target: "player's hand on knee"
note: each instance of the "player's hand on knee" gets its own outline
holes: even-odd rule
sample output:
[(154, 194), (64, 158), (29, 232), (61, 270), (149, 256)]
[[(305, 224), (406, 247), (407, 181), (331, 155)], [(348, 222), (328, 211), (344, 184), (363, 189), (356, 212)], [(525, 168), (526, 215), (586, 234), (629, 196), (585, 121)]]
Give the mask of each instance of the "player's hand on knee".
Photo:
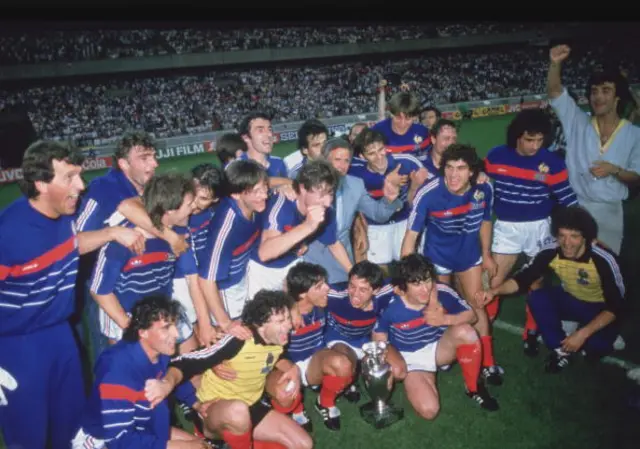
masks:
[(286, 403), (296, 398), (300, 391), (301, 380), (300, 377), (300, 371), (296, 364), (292, 364), (292, 366), (283, 373), (278, 380), (276, 394), (276, 400), (281, 403)]
[(208, 415), (208, 410), (210, 406), (218, 401), (219, 399), (203, 402), (198, 401), (193, 405), (193, 409), (204, 419), (206, 419)]
[(233, 369), (225, 362), (217, 365), (212, 368), (212, 370), (221, 380), (231, 381), (235, 380), (237, 376), (237, 372)]
[(582, 329), (578, 329), (573, 333), (565, 338), (561, 343), (562, 345), (562, 350), (568, 353), (578, 352), (583, 346), (587, 340), (587, 336)]
[(491, 302), (496, 296), (490, 288), (489, 290), (481, 290), (475, 293), (474, 298), (477, 307), (481, 308), (485, 306)]
[(162, 402), (170, 393), (172, 389), (170, 384), (163, 380), (153, 379), (148, 379), (145, 384), (145, 390), (144, 390), (146, 399), (150, 402), (151, 408), (153, 408)]
[(484, 256), (483, 255), (482, 268), (485, 272), (486, 271), (489, 277), (489, 280), (494, 277), (497, 274), (498, 266), (492, 256), (488, 255)]

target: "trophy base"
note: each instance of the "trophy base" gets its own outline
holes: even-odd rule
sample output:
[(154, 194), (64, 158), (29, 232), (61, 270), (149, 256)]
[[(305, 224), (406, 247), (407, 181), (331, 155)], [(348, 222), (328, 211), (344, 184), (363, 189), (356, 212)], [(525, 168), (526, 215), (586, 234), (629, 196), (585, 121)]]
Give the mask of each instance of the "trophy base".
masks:
[(404, 410), (396, 407), (391, 404), (387, 404), (384, 409), (380, 410), (373, 401), (360, 407), (360, 413), (362, 418), (369, 424), (378, 429), (388, 427), (404, 418)]

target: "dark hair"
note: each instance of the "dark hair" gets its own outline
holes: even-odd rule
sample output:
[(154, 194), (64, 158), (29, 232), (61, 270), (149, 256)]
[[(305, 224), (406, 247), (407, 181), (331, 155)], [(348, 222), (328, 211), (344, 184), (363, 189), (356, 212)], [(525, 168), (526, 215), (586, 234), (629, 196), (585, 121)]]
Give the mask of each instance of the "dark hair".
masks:
[(388, 103), (388, 108), (390, 113), (395, 116), (403, 112), (408, 117), (415, 117), (419, 116), (421, 110), (420, 106), (420, 102), (415, 94), (411, 92), (406, 92), (398, 92), (392, 96)]
[(324, 133), (329, 137), (329, 131), (327, 127), (324, 123), (317, 119), (309, 119), (302, 124), (297, 133), (298, 137), (297, 145), (299, 149), (308, 148), (308, 137), (315, 136)]
[(395, 261), (390, 265), (391, 279), (391, 284), (403, 291), (407, 292), (407, 285), (411, 283), (417, 283), (430, 280), (437, 282), (437, 276), (434, 264), (427, 258), (417, 253), (413, 253), (404, 257), (399, 261)]
[(116, 143), (116, 150), (113, 156), (113, 162), (114, 168), (119, 169), (118, 160), (121, 159), (126, 159), (129, 155), (132, 149), (137, 146), (141, 146), (145, 148), (150, 148), (155, 150), (156, 144), (152, 136), (147, 132), (139, 130), (126, 132)]
[(266, 169), (261, 165), (255, 161), (251, 160), (235, 160), (228, 165), (225, 170), (223, 195), (230, 195), (236, 193), (242, 193), (252, 189), (259, 183), (263, 181), (267, 182), (268, 176)]
[(49, 183), (53, 180), (55, 173), (53, 166), (53, 160), (63, 161), (76, 166), (81, 166), (84, 161), (84, 156), (79, 149), (68, 144), (49, 140), (38, 140), (30, 145), (25, 151), (21, 167), (23, 176), (23, 179), (19, 180), (19, 186), (22, 193), (30, 199), (37, 198), (39, 193), (35, 185), (38, 181)]
[(325, 143), (322, 150), (322, 154), (325, 159), (329, 159), (328, 158), (332, 151), (337, 150), (335, 149), (341, 148), (349, 150), (350, 154), (353, 155), (353, 147), (349, 141), (341, 137), (334, 137), (328, 139)]
[(622, 117), (627, 107), (633, 100), (631, 95), (628, 81), (622, 74), (618, 68), (612, 65), (608, 65), (601, 70), (594, 71), (587, 82), (585, 89), (585, 95), (589, 100), (589, 107), (593, 115), (590, 98), (592, 88), (606, 83), (613, 83), (615, 86), (615, 95), (620, 99), (617, 105), (616, 110), (618, 116)]
[(380, 266), (367, 260), (364, 260), (354, 264), (348, 275), (349, 281), (354, 276), (366, 280), (370, 284), (371, 288), (375, 290), (383, 286), (384, 278), (384, 273)]
[(450, 145), (444, 152), (442, 156), (440, 171), (440, 175), (444, 176), (445, 169), (448, 162), (451, 161), (463, 160), (473, 172), (473, 174), (470, 179), (471, 185), (475, 185), (478, 177), (483, 168), (483, 161), (477, 154), (476, 149), (470, 145), (458, 143)]
[(175, 323), (183, 313), (181, 304), (167, 296), (159, 294), (153, 294), (144, 297), (135, 304), (131, 311), (131, 318), (129, 326), (123, 332), (122, 340), (134, 342), (139, 340), (139, 331), (146, 330), (152, 327), (153, 323), (162, 320)]
[(222, 187), (224, 177), (224, 173), (221, 169), (210, 163), (203, 163), (192, 168), (191, 172), (194, 180), (197, 180), (198, 184), (203, 187), (209, 189), (214, 197), (219, 197), (219, 194)]
[(236, 154), (238, 150), (245, 152), (248, 150), (247, 144), (239, 133), (225, 133), (218, 138), (214, 146), (214, 151), (219, 159), (222, 166), (226, 165), (230, 162), (236, 159)]
[(325, 268), (320, 265), (306, 262), (299, 262), (288, 271), (286, 278), (286, 285), (288, 293), (296, 302), (300, 300), (300, 296), (308, 292), (314, 285), (323, 280), (326, 282), (328, 279), (328, 274)]
[(598, 226), (595, 220), (587, 210), (580, 206), (565, 206), (567, 207), (558, 206), (554, 211), (552, 215), (551, 232), (554, 237), (558, 237), (560, 229), (566, 229), (580, 232), (587, 242), (590, 243), (596, 239), (598, 234)]
[(293, 182), (292, 186), (298, 194), (300, 191), (300, 186), (302, 186), (308, 191), (320, 186), (325, 183), (328, 188), (335, 190), (336, 187), (339, 181), (339, 176), (337, 172), (331, 164), (325, 160), (317, 160), (313, 161), (310, 161), (303, 165)]
[(442, 113), (437, 107), (433, 106), (425, 106), (420, 112), (420, 117), (422, 120), (423, 115), (432, 110), (435, 114), (438, 121), (442, 116)]
[(251, 126), (252, 121), (256, 119), (263, 119), (269, 121), (273, 120), (267, 113), (259, 111), (260, 112), (254, 112), (249, 114), (242, 119), (238, 126), (238, 134), (242, 136), (248, 135), (250, 134)]
[(355, 123), (351, 126), (347, 135), (347, 140), (351, 141), (351, 135), (356, 127), (363, 127), (363, 129), (364, 129), (368, 128), (368, 124), (364, 122), (359, 122)]
[(385, 135), (379, 131), (371, 128), (365, 128), (356, 137), (353, 142), (354, 155), (358, 156), (362, 156), (364, 154), (366, 147), (375, 143), (379, 143), (383, 145), (387, 145), (387, 139)]
[(189, 193), (194, 194), (196, 190), (191, 179), (182, 174), (174, 172), (169, 172), (153, 176), (145, 187), (142, 199), (146, 210), (150, 218), (153, 225), (159, 230), (163, 230), (162, 217), (166, 212), (179, 209), (183, 203), (185, 195)]
[(241, 317), (243, 324), (256, 329), (268, 322), (273, 315), (287, 310), (291, 310), (294, 304), (293, 298), (288, 294), (280, 290), (271, 290), (261, 289), (256, 293), (254, 297), (245, 303)]
[(544, 142), (547, 142), (552, 133), (552, 123), (548, 114), (543, 109), (525, 109), (518, 113), (508, 126), (506, 136), (506, 142), (508, 147), (515, 149), (517, 145), (517, 140), (527, 133), (532, 135), (537, 134), (542, 134)]
[(430, 135), (435, 136), (437, 140), (438, 135), (442, 129), (446, 126), (452, 127), (457, 131), (457, 127), (455, 122), (451, 120), (447, 119), (438, 119), (434, 125), (433, 126), (431, 132), (430, 130)]

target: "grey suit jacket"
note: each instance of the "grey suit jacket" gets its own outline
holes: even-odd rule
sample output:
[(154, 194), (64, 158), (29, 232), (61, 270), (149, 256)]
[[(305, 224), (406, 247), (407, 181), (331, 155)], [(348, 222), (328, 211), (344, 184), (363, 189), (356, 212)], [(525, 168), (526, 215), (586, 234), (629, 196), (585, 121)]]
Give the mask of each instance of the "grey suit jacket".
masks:
[[(362, 179), (349, 175), (341, 178), (334, 201), (336, 211), (338, 234), (338, 239), (344, 246), (353, 263), (353, 251), (350, 236), (351, 228), (357, 212), (361, 212), (369, 219), (381, 222), (388, 220), (403, 204), (401, 200), (397, 199), (390, 203), (384, 198), (377, 200), (371, 197), (366, 190)], [(329, 283), (344, 282), (349, 276), (332, 255), (327, 246), (315, 240), (309, 247), (303, 259), (308, 262), (321, 265), (327, 270), (329, 277)]]

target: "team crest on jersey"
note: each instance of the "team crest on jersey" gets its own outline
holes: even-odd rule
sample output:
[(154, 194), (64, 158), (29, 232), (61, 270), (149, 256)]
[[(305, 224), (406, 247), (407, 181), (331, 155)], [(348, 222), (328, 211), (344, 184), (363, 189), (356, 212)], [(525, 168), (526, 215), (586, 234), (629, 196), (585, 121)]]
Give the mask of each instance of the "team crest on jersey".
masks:
[(476, 190), (473, 195), (474, 200), (477, 202), (481, 202), (484, 198), (484, 192), (483, 192), (480, 190)]
[(423, 139), (422, 137), (416, 134), (413, 139), (415, 144), (415, 146), (414, 148), (416, 151), (420, 149), (420, 144), (422, 143)]
[(262, 374), (267, 374), (271, 371), (275, 358), (273, 354), (274, 353), (269, 352), (266, 359), (265, 364), (261, 371)]
[(589, 283), (589, 276), (587, 271), (583, 269), (578, 269), (577, 276), (577, 283), (581, 285), (588, 285)]
[(542, 162), (538, 167), (538, 173), (536, 173), (535, 178), (536, 180), (544, 182), (546, 179), (547, 175), (549, 172), (549, 166)]

